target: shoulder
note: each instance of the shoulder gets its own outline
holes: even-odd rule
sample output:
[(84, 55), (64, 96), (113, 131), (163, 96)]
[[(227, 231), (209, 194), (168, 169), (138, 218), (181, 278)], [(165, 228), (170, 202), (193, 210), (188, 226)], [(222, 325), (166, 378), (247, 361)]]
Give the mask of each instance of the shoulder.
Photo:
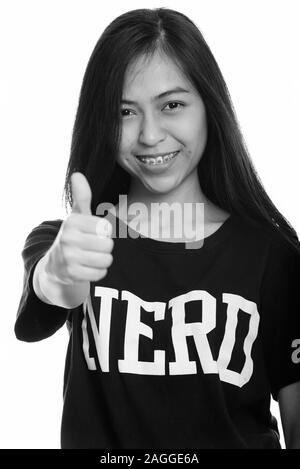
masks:
[(33, 245), (40, 243), (46, 242), (49, 240), (54, 240), (58, 233), (63, 222), (63, 219), (56, 219), (52, 220), (47, 220), (43, 221), (38, 225), (34, 226), (29, 233), (26, 238), (25, 244), (25, 248), (31, 247)]
[(233, 221), (234, 226), (232, 244), (238, 253), (244, 253), (245, 260), (259, 262), (268, 267), (268, 272), (273, 269), (293, 270), (297, 265), (300, 265), (300, 241), (295, 237), (291, 243), (276, 227), (266, 227), (266, 225), (258, 221), (252, 221), (236, 215)]
[[(280, 230), (274, 226), (275, 227), (268, 227), (262, 222), (255, 220), (251, 220), (241, 217), (237, 215), (233, 215), (235, 224), (238, 229), (238, 232), (246, 238), (252, 239), (258, 242), (262, 242), (269, 245), (270, 249), (276, 250), (291, 254), (297, 251)], [(300, 249), (300, 243), (298, 238), (294, 236), (294, 242)]]
[(58, 227), (56, 226), (61, 226), (64, 220), (60, 219), (55, 219), (53, 220), (46, 220), (42, 222), (37, 226), (40, 226), (44, 228), (48, 227), (49, 228)]
[(43, 221), (38, 225), (37, 225), (32, 229), (32, 233), (40, 232), (44, 232), (48, 231), (51, 232), (59, 230), (63, 221), (62, 219), (56, 219), (52, 220), (47, 220)]

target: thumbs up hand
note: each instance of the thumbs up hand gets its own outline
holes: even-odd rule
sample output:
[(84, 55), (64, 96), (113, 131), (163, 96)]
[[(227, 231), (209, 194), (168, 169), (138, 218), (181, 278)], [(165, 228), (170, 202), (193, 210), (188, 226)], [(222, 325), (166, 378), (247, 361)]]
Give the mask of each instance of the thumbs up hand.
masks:
[(80, 172), (72, 173), (71, 180), (73, 205), (72, 206), (72, 212), (62, 224), (59, 232), (53, 244), (47, 253), (46, 271), (55, 278), (62, 284), (71, 285), (78, 282), (84, 283), (86, 293), (89, 291), (90, 281), (97, 281), (105, 277), (109, 268), (113, 261), (112, 251), (114, 243), (111, 237), (112, 233), (112, 227), (108, 220), (92, 215), (91, 208), (92, 192), (86, 177)]

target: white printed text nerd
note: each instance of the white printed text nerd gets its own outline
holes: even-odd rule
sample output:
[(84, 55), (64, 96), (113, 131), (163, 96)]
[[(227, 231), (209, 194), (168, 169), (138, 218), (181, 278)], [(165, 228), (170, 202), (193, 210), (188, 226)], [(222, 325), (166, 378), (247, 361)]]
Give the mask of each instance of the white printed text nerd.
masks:
[[(153, 339), (153, 329), (141, 321), (141, 308), (153, 313), (154, 321), (164, 320), (166, 308), (170, 309), (172, 316), (172, 327), (171, 334), (175, 355), (175, 361), (169, 363), (169, 375), (197, 374), (196, 362), (189, 359), (188, 347), (186, 337), (193, 336), (202, 369), (205, 374), (218, 374), (222, 381), (241, 387), (249, 381), (253, 372), (253, 361), (251, 355), (252, 346), (257, 336), (260, 317), (258, 311), (256, 303), (232, 293), (222, 293), (222, 300), (226, 305), (226, 322), (224, 336), (219, 351), (218, 358), (214, 360), (211, 351), (208, 337), (208, 333), (216, 327), (216, 320), (217, 302), (215, 297), (205, 290), (193, 290), (170, 299), (168, 303), (159, 301), (149, 302), (126, 290), (120, 292), (116, 289), (105, 287), (95, 286), (95, 297), (101, 297), (98, 327), (90, 297), (84, 302), (84, 318), (82, 322), (83, 344), (83, 351), (89, 370), (96, 370), (96, 362), (94, 357), (90, 356), (90, 340), (94, 341), (100, 366), (102, 372), (109, 372), (109, 347), (112, 306), (113, 300), (127, 301), (127, 310), (124, 343), (124, 358), (118, 360), (118, 372), (123, 373), (131, 373), (145, 375), (165, 375), (165, 350), (154, 350), (154, 358), (152, 362), (140, 361), (138, 355), (140, 335)], [(237, 325), (240, 311), (248, 317), (248, 331), (241, 346), (240, 352), (244, 358), (243, 368), (238, 372), (229, 368), (231, 357), (235, 346)], [(202, 303), (202, 322), (185, 323), (185, 305), (192, 301), (198, 301)], [(87, 321), (89, 321), (92, 334), (88, 334)]]

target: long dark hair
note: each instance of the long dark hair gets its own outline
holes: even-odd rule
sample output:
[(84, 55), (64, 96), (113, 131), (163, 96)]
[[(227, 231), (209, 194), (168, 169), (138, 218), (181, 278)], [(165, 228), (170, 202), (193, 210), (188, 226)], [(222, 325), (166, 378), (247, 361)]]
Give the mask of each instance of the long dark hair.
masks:
[(66, 211), (73, 204), (70, 179), (73, 172), (80, 171), (87, 177), (92, 190), (92, 213), (95, 214), (97, 206), (102, 202), (118, 203), (120, 194), (128, 194), (130, 183), (130, 176), (116, 161), (121, 136), (120, 111), (124, 78), (127, 67), (136, 59), (142, 56), (150, 56), (157, 51), (163, 52), (179, 66), (200, 94), (206, 109), (208, 129), (208, 137), (206, 147), (198, 166), (198, 172), (201, 189), (208, 199), (223, 209), (268, 229), (277, 231), (300, 252), (298, 239), (296, 231), (278, 210), (268, 196), (255, 170), (242, 135), (226, 84), (216, 61), (198, 27), (185, 14), (166, 8), (132, 10), (123, 14), (110, 23), (99, 39), (89, 60), (83, 79), (72, 137), (70, 157), (67, 168), (64, 191)]

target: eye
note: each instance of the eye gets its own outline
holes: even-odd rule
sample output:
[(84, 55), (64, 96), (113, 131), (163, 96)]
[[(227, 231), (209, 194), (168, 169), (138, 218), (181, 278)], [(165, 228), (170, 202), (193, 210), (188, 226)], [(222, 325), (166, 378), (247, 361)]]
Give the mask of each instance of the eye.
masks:
[(128, 113), (134, 112), (133, 111), (127, 108), (124, 108), (120, 110), (121, 114), (121, 117), (127, 117), (131, 115), (131, 114)]
[(168, 103), (167, 103), (164, 109), (168, 106), (171, 106), (169, 107), (171, 108), (166, 110), (177, 111), (180, 107), (184, 107), (184, 104), (179, 102), (170, 102)]
[[(171, 111), (175, 112), (179, 110), (180, 108), (185, 106), (184, 104), (176, 101), (172, 102), (170, 102), (165, 105), (163, 109), (164, 109), (168, 110), (166, 111)], [(121, 108), (120, 112), (122, 118), (129, 117), (134, 114), (134, 113), (135, 112), (128, 108)], [(166, 109), (167, 107), (168, 105), (170, 109)]]

